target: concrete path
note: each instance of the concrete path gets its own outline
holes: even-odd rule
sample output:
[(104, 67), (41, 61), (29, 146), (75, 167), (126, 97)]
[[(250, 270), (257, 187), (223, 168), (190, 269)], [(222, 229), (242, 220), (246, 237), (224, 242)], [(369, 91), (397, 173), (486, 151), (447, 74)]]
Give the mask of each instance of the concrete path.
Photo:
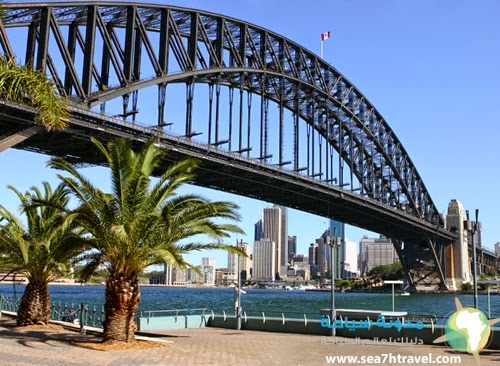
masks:
[[(475, 366), (476, 362), (471, 355), (457, 353), (445, 346), (434, 346), (409, 344), (361, 344), (363, 340), (306, 335), (249, 331), (239, 331), (216, 328), (187, 329), (167, 331), (160, 334), (148, 334), (153, 340), (167, 342), (164, 347), (133, 350), (98, 351), (71, 345), (69, 341), (79, 342), (95, 339), (95, 335), (82, 335), (72, 330), (55, 330), (21, 329), (13, 327), (14, 321), (3, 316), (0, 320), (0, 365), (34, 365), (105, 366), (109, 365), (124, 366), (142, 366), (253, 365), (257, 366), (278, 365), (353, 365), (357, 364), (374, 365), (413, 365), (438, 364), (438, 357), (453, 357), (460, 356), (460, 360), (442, 364), (454, 365), (458, 364)], [(480, 355), (480, 366), (500, 365), (500, 351), (486, 351)], [(330, 359), (330, 364), (326, 358), (330, 356), (358, 356), (357, 360)], [(432, 357), (430, 360), (416, 359), (423, 356)]]

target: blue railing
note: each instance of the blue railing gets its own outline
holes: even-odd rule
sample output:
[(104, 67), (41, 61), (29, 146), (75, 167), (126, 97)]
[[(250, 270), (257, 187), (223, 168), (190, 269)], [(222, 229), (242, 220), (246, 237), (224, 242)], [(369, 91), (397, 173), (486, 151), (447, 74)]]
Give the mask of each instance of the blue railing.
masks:
[[(78, 319), (82, 326), (89, 326), (99, 328), (103, 328), (104, 312), (104, 307), (89, 306), (83, 303), (78, 305), (62, 303), (53, 303), (51, 306), (51, 320), (61, 320), (73, 309), (75, 318)], [(242, 309), (242, 321), (245, 322), (250, 319), (257, 319), (265, 324), (267, 320), (274, 319), (272, 320), (280, 319), (285, 325), (289, 320), (295, 323), (300, 322), (307, 326), (310, 321), (319, 322), (326, 315), (320, 311), (314, 312), (302, 312), (258, 310), (248, 310)], [(153, 318), (162, 317), (172, 317), (176, 319), (188, 315), (198, 315), (206, 321), (217, 318), (225, 320), (236, 317), (234, 309), (189, 308), (184, 309), (141, 311), (137, 313), (137, 318), (145, 318), (149, 320)], [(20, 298), (7, 298), (0, 295), (0, 310), (16, 312), (20, 302)], [(443, 323), (444, 318), (428, 315), (421, 315), (407, 314), (408, 319), (420, 320), (425, 323), (435, 325)]]
[[(90, 306), (83, 303), (77, 305), (73, 304), (61, 303), (52, 303), (50, 310), (50, 320), (63, 320), (64, 317), (70, 314), (72, 309), (74, 312), (74, 318), (78, 320), (80, 325), (102, 328), (104, 317), (104, 308), (102, 307)], [(20, 298), (11, 298), (0, 296), (0, 311), (17, 312), (20, 304)]]

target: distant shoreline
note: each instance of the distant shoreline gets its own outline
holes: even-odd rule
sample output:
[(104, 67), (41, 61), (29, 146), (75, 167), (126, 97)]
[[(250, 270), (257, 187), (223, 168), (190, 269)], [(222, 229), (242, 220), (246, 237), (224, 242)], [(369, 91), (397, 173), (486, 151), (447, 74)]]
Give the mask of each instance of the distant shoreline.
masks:
[[(70, 282), (50, 282), (48, 286), (105, 286), (105, 283), (92, 283)], [(178, 288), (200, 288), (198, 289), (209, 288), (211, 289), (216, 288), (224, 289), (229, 287), (219, 286), (221, 287), (200, 287), (184, 285), (178, 285), (180, 286), (172, 285), (148, 284), (140, 284), (140, 287), (155, 287)], [(437, 292), (422, 292), (411, 293), (412, 295), (433, 294), (438, 294), (448, 295), (452, 294), (471, 295), (473, 294), (459, 291)], [(349, 290), (344, 292), (347, 293), (353, 293), (376, 294), (383, 294), (392, 293), (389, 291)], [(0, 285), (26, 285), (28, 281), (7, 281), (0, 281)], [(330, 292), (330, 289), (307, 289), (306, 292)], [(495, 296), (500, 295), (500, 291), (498, 289), (495, 291), (491, 291), (489, 296)], [(477, 294), (481, 295), (487, 295), (489, 292), (480, 290)], [(265, 291), (268, 289), (255, 289)], [(336, 290), (336, 294), (341, 292)], [(394, 295), (398, 296), (399, 292)], [(278, 289), (270, 289), (273, 290), (280, 290)]]

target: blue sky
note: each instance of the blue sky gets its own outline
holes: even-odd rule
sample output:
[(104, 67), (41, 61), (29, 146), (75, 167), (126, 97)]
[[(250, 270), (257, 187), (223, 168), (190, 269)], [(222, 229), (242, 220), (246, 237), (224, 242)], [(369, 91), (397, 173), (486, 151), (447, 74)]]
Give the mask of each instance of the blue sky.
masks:
[[(446, 212), (450, 199), (459, 199), (471, 212), (478, 208), (483, 226), (483, 245), (490, 248), (500, 239), (499, 211), (500, 199), (495, 187), (500, 178), (498, 157), (499, 113), (497, 107), (499, 98), (500, 32), (500, 2), (492, 0), (415, 1), (378, 0), (338, 1), (296, 1), (224, 0), (214, 1), (169, 1), (165, 3), (211, 11), (247, 21), (266, 28), (290, 39), (316, 53), (320, 54), (320, 34), (329, 30), (333, 36), (324, 43), (324, 58), (355, 84), (382, 114), (405, 147), (423, 179), (439, 211)], [(4, 189), (8, 183), (22, 190), (46, 180), (56, 183), (55, 173), (44, 167), (48, 157), (11, 149), (0, 154), (0, 202), (13, 210), (17, 205), (13, 194)], [(292, 210), (289, 214), (289, 234), (298, 236), (299, 252), (306, 252), (307, 246), (325, 230), (328, 220)], [(253, 227), (266, 203), (189, 186), (184, 192), (197, 191), (213, 199), (228, 199), (240, 203), (243, 220), (241, 225), (248, 235), (238, 238), (249, 242), (253, 241)], [(216, 257), (217, 266), (226, 266), (226, 254), (221, 252), (191, 254), (189, 261), (198, 264), (201, 256)], [(108, 177), (105, 168), (86, 169), (86, 175), (106, 186)], [(347, 238), (357, 242), (367, 231), (362, 229), (347, 228)], [(237, 238), (231, 238), (228, 242), (233, 243)]]

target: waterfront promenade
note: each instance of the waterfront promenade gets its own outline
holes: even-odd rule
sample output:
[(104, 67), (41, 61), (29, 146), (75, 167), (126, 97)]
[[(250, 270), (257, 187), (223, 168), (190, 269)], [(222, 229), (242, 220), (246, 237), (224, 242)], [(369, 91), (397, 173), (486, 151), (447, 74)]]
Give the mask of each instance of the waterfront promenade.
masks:
[[(81, 335), (77, 332), (60, 328), (48, 329), (21, 329), (14, 326), (13, 318), (3, 317), (0, 320), (0, 365), (49, 365), (94, 366), (141, 366), (254, 365), (258, 366), (275, 365), (312, 365), (328, 365), (326, 356), (366, 356), (381, 357), (385, 354), (395, 357), (415, 357), (432, 355), (434, 361), (441, 356), (461, 356), (461, 365), (477, 365), (471, 355), (457, 353), (445, 346), (432, 345), (342, 344), (333, 343), (334, 338), (311, 335), (249, 331), (239, 331), (227, 329), (209, 328), (171, 330), (149, 334), (151, 340), (165, 343), (163, 347), (126, 350), (98, 351), (71, 344), (70, 342), (89, 342), (96, 339), (96, 335)], [(499, 365), (500, 360), (500, 351), (487, 350), (480, 356), (481, 366)], [(372, 363), (363, 364), (394, 365), (416, 364), (414, 363), (394, 362)], [(354, 342), (350, 339), (335, 338), (337, 342)], [(345, 365), (360, 364), (345, 362), (329, 363), (337, 365)]]

